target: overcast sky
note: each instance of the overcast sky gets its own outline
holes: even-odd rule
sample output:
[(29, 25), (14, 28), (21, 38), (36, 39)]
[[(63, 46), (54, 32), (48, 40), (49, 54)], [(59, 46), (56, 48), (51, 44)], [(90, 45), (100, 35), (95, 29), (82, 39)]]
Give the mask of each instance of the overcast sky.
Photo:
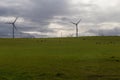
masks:
[(1, 0), (0, 3), (0, 37), (6, 36), (8, 37), (12, 37), (12, 25), (6, 24), (3, 23), (8, 22), (13, 22), (15, 17), (19, 17), (19, 18), (16, 23), (17, 30), (15, 31), (15, 35), (25, 37), (25, 36), (44, 37), (48, 37), (75, 36), (75, 25), (74, 25), (69, 22), (76, 22), (80, 19), (82, 19), (81, 23), (79, 25), (79, 36), (87, 36), (106, 35), (120, 35), (120, 8), (119, 10), (120, 4), (120, 0)]

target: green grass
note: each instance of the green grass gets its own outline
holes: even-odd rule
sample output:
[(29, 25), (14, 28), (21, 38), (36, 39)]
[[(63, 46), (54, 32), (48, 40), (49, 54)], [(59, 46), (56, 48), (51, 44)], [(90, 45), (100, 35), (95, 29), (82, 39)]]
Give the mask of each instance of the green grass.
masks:
[(0, 80), (120, 80), (120, 37), (81, 37), (79, 38), (56, 38), (36, 39), (0, 39)]

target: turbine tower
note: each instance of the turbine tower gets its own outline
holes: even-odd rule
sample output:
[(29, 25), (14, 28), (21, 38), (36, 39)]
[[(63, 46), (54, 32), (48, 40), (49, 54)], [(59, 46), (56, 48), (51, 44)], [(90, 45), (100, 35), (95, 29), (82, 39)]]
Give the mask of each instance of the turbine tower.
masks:
[(80, 19), (77, 23), (73, 22), (70, 22), (76, 26), (76, 37), (80, 37), (79, 36), (78, 26), (82, 19)]
[(5, 24), (9, 24), (13, 26), (13, 40), (15, 37), (15, 33), (14, 35), (15, 31), (15, 28), (17, 30), (16, 26), (15, 25), (15, 24), (18, 19), (18, 18), (17, 16), (13, 22), (9, 22)]

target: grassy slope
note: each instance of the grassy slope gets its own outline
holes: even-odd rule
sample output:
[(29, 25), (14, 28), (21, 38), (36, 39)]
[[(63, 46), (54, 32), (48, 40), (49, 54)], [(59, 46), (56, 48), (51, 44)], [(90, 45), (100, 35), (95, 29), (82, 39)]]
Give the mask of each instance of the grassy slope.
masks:
[(119, 80), (120, 68), (120, 37), (84, 37), (80, 38), (64, 38), (58, 39), (60, 38), (52, 39), (14, 39), (16, 40), (10, 39), (0, 39), (0, 80), (99, 80)]

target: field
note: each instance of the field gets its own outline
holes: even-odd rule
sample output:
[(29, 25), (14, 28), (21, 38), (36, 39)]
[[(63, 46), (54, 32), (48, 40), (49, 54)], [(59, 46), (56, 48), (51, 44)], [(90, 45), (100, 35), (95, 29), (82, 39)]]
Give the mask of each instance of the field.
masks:
[(0, 80), (120, 80), (120, 37), (81, 37), (79, 38), (54, 38), (34, 39), (0, 39)]

